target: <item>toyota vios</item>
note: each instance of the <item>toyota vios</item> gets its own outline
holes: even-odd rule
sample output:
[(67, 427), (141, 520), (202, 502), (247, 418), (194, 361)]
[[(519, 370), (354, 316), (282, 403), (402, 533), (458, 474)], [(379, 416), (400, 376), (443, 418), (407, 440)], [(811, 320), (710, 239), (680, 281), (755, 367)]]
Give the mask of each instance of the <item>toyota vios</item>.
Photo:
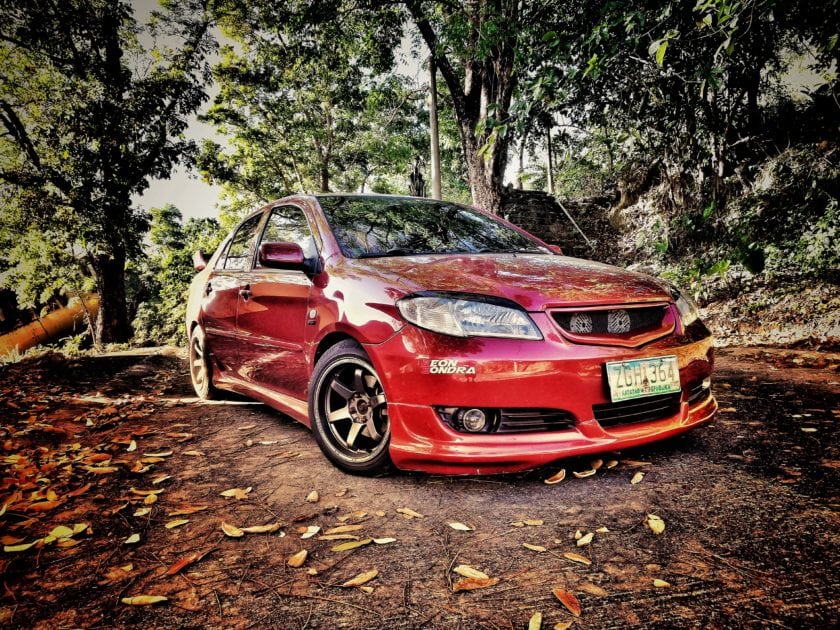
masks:
[(370, 474), (393, 463), (397, 468), (454, 474), (477, 474), (524, 470), (566, 457), (631, 447), (673, 436), (711, 420), (718, 406), (711, 392), (714, 344), (691, 299), (663, 281), (603, 264), (563, 256), (560, 251), (496, 216), (462, 205), (427, 199), (370, 195), (293, 196), (269, 204), (241, 221), (209, 260), (198, 252), (187, 315), (191, 377), (197, 394), (204, 399), (228, 389), (262, 401), (309, 426), (324, 454), (342, 470)]

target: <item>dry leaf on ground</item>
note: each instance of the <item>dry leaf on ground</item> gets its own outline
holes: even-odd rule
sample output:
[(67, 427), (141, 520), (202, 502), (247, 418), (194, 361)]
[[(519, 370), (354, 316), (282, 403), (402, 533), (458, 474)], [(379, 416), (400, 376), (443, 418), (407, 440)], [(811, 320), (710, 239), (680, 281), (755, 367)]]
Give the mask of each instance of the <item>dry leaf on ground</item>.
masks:
[(404, 517), (409, 519), (414, 518), (424, 518), (423, 515), (407, 507), (403, 507), (396, 510), (396, 511), (404, 516)]
[(244, 498), (252, 491), (252, 487), (248, 487), (244, 489), (236, 488), (232, 488), (221, 492), (220, 495), (228, 498), (232, 497), (240, 500)]
[(587, 566), (592, 564), (591, 560), (584, 556), (572, 552), (568, 552), (563, 554), (565, 558), (570, 560)]
[(631, 479), (630, 482), (632, 485), (636, 485), (640, 483), (643, 479), (646, 473), (642, 472), (636, 472)]
[(528, 630), (541, 630), (542, 624), (542, 612), (535, 612), (530, 619), (528, 626)]
[(658, 578), (653, 580), (653, 586), (657, 588), (666, 588), (671, 586), (670, 583), (664, 580)]
[(301, 567), (307, 558), (308, 552), (306, 549), (304, 549), (294, 554), (288, 559), (287, 564), (292, 567), (296, 568)]
[(590, 544), (594, 537), (594, 533), (590, 532), (577, 539), (576, 543), (578, 547), (583, 546)]
[(140, 541), (140, 535), (136, 533), (135, 533), (131, 535), (126, 539), (125, 538), (124, 544), (134, 544)]
[(487, 579), (488, 575), (467, 565), (462, 564), (457, 566), (453, 569), (455, 573), (467, 578)]
[(448, 522), (449, 527), (458, 531), (474, 531), (474, 528), (459, 522)]
[(665, 528), (665, 524), (664, 520), (660, 517), (654, 514), (647, 514), (645, 524), (654, 534), (658, 535), (664, 532)]
[(245, 527), (240, 528), (242, 532), (247, 533), (272, 533), (278, 531), (281, 527), (280, 523), (274, 523), (268, 524), (255, 526)]
[(580, 617), (581, 610), (580, 603), (574, 594), (558, 587), (558, 588), (553, 589), (553, 593), (564, 606), (570, 612), (576, 617)]
[(378, 576), (378, 570), (374, 569), (369, 571), (361, 573), (353, 578), (343, 583), (341, 586), (348, 588), (361, 586)]
[(596, 474), (596, 470), (592, 469), (591, 469), (580, 472), (574, 471), (573, 472), (574, 476), (577, 478), (585, 478)]
[(350, 550), (363, 546), (370, 544), (372, 541), (371, 537), (363, 540), (353, 541), (348, 542), (337, 545), (331, 548), (331, 551), (338, 552)]
[(544, 483), (549, 485), (558, 483), (564, 480), (566, 475), (565, 469), (562, 469), (550, 477), (544, 480)]
[(453, 592), (466, 591), (474, 590), (493, 586), (499, 582), (499, 578), (495, 577), (491, 578), (487, 577), (483, 578), (473, 577), (469, 577), (460, 580), (453, 585)]
[(305, 500), (310, 503), (315, 503), (319, 501), (319, 494), (316, 490), (312, 490), (307, 496)]
[(324, 532), (325, 535), (342, 534), (361, 530), (365, 526), (356, 524), (354, 525), (343, 525), (339, 526), (329, 529)]
[(523, 543), (523, 546), (528, 549), (536, 552), (541, 553), (546, 551), (546, 548), (542, 546), (527, 543)]
[(120, 600), (125, 604), (136, 606), (151, 605), (168, 601), (168, 598), (164, 596), (140, 595), (141, 596), (125, 597)]
[(222, 522), (221, 527), (226, 536), (236, 538), (241, 537), (245, 534), (242, 530), (235, 526), (226, 522)]

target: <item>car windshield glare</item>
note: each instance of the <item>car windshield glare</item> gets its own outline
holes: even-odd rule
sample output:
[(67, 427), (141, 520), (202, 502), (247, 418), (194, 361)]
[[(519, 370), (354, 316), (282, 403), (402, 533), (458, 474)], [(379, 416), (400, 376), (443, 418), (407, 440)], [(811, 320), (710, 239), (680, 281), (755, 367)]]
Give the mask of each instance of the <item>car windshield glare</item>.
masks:
[(431, 254), (521, 253), (550, 253), (548, 249), (514, 229), (484, 214), (464, 206), (432, 200), (396, 199), (385, 197), (322, 197), (318, 200), (345, 257), (358, 258)]

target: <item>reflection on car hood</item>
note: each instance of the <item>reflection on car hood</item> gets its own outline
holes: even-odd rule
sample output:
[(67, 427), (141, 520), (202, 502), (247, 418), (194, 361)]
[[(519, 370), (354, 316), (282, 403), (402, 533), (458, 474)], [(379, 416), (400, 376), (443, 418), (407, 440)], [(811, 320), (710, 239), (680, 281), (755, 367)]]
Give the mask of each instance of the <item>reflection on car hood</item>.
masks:
[(348, 260), (349, 264), (365, 274), (379, 279), (384, 285), (406, 293), (425, 290), (453, 291), (507, 297), (531, 312), (546, 308), (586, 304), (591, 305), (646, 302), (670, 300), (670, 296), (661, 282), (652, 277), (596, 262), (562, 256), (530, 254), (478, 254), (474, 255), (429, 255)]

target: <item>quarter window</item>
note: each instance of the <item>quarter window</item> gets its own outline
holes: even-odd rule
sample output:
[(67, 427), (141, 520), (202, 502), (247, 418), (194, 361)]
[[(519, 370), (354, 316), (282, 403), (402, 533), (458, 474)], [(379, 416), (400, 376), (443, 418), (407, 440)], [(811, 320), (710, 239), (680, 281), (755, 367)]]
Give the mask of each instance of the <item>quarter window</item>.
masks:
[(225, 259), (224, 270), (247, 271), (250, 266), (250, 248), (254, 240), (257, 229), (262, 215), (257, 214), (243, 223), (237, 231), (231, 241)]

